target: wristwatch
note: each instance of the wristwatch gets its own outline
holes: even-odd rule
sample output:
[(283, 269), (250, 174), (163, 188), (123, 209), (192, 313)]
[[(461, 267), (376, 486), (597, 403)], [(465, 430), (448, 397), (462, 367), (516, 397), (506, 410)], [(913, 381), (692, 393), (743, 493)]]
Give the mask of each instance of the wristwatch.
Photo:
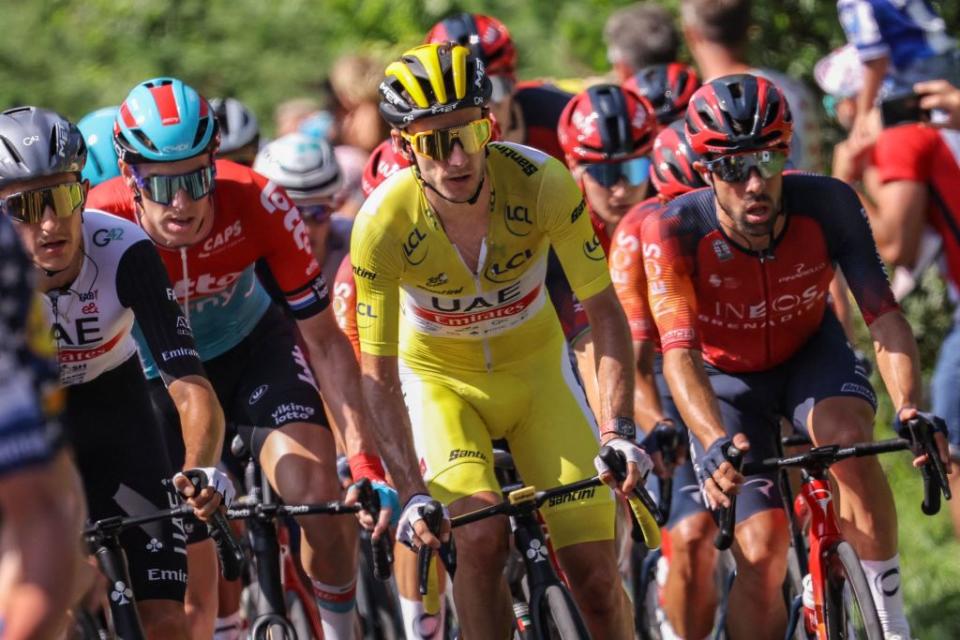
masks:
[(613, 435), (633, 442), (636, 438), (637, 430), (634, 420), (628, 417), (618, 416), (607, 421), (602, 428), (600, 433), (601, 438), (608, 435)]

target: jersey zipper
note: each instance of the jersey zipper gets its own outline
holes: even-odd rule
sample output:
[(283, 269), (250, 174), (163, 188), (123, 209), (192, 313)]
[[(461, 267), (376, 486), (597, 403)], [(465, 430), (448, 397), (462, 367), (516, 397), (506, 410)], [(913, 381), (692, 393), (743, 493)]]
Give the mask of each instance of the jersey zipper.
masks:
[(772, 359), (771, 348), (771, 327), (773, 307), (769, 295), (769, 286), (766, 262), (763, 252), (761, 252), (759, 257), (765, 314), (764, 332), (765, 362), (769, 367)]

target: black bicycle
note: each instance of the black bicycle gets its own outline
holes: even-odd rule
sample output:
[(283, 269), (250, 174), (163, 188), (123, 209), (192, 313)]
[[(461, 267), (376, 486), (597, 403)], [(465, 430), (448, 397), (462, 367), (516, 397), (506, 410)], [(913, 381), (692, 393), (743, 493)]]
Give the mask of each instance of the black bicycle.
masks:
[[(246, 444), (250, 435), (250, 427), (238, 427), (239, 434), (231, 442), (231, 450), (235, 457), (246, 460), (243, 479), (246, 495), (237, 500), (236, 507), (227, 511), (230, 520), (244, 520), (247, 525), (247, 540), (252, 562), (248, 580), (250, 636), (253, 640), (291, 640), (322, 637), (321, 623), (309, 580), (296, 560), (290, 539), (296, 539), (299, 529), (291, 518), (295, 516), (352, 514), (364, 509), (376, 517), (380, 509), (378, 496), (368, 481), (359, 481), (360, 498), (358, 504), (350, 505), (337, 501), (315, 504), (284, 504), (276, 501), (269, 483)], [(381, 580), (389, 579), (393, 554), (385, 541), (373, 547), (372, 560), (375, 575)]]
[[(108, 583), (109, 603), (114, 633), (124, 640), (142, 640), (146, 638), (138, 611), (130, 577), (126, 555), (119, 541), (120, 534), (125, 530), (150, 523), (168, 519), (195, 519), (192, 508), (186, 504), (148, 514), (128, 517), (115, 516), (99, 520), (86, 527), (83, 534), (88, 547), (97, 560), (99, 566)], [(215, 541), (223, 575), (228, 579), (235, 579), (240, 576), (243, 568), (243, 551), (233, 535), (222, 512), (217, 512), (208, 525), (211, 538)], [(107, 631), (96, 617), (80, 614), (79, 618), (86, 637), (101, 638)], [(202, 489), (205, 477), (199, 472), (190, 471), (186, 473), (198, 491)]]
[[(537, 517), (537, 510), (546, 501), (604, 485), (598, 476), (594, 477), (542, 491), (530, 486), (520, 487), (509, 492), (503, 502), (451, 519), (451, 526), (456, 528), (494, 516), (508, 516), (515, 546), (523, 560), (526, 573), (525, 595), (530, 624), (522, 628), (517, 624), (517, 633), (521, 638), (542, 639), (579, 640), (590, 637), (574, 599), (560, 578), (551, 561), (542, 526)], [(633, 514), (638, 520), (647, 545), (652, 548), (659, 545), (659, 509), (644, 488), (638, 487), (629, 500)], [(427, 597), (431, 562), (434, 551), (428, 547), (420, 547), (418, 554), (418, 573), (420, 593)], [(620, 483), (626, 477), (626, 464), (621, 454), (605, 446), (599, 453)], [(442, 519), (442, 506), (435, 500), (424, 507), (422, 515), (430, 530), (438, 534)], [(438, 555), (451, 578), (456, 572), (456, 550), (451, 537), (449, 542), (442, 544)]]

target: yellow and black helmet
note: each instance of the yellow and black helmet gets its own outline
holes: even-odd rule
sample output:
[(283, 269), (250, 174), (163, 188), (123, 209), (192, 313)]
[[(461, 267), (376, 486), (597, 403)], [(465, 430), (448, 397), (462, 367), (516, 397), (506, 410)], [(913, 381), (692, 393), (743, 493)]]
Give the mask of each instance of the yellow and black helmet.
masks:
[(385, 70), (385, 77), (379, 88), (381, 99), (379, 105), (380, 113), (391, 126), (400, 129), (421, 118), (473, 107), (485, 107), (492, 91), (491, 83), (485, 72), (483, 62), (473, 55), (467, 47), (450, 43), (420, 45), (405, 52), (400, 59), (391, 63)]

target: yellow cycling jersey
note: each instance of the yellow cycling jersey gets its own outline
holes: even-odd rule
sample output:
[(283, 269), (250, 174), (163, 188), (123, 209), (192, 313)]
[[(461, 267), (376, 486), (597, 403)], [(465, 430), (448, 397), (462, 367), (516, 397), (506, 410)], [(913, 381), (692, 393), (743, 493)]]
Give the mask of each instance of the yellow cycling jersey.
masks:
[(493, 371), (518, 361), (552, 336), (563, 334), (545, 287), (548, 251), (552, 244), (576, 295), (583, 301), (610, 286), (604, 252), (594, 231), (580, 189), (564, 165), (538, 150), (514, 143), (490, 143), (486, 161), (486, 178), (491, 184), (491, 215), (486, 236), (482, 244), (477, 273), (472, 273), (446, 235), (440, 221), (430, 207), (412, 169), (401, 170), (378, 187), (365, 202), (356, 220), (351, 241), (351, 255), (357, 290), (357, 321), (361, 350), (371, 355), (399, 355), (410, 365)]

